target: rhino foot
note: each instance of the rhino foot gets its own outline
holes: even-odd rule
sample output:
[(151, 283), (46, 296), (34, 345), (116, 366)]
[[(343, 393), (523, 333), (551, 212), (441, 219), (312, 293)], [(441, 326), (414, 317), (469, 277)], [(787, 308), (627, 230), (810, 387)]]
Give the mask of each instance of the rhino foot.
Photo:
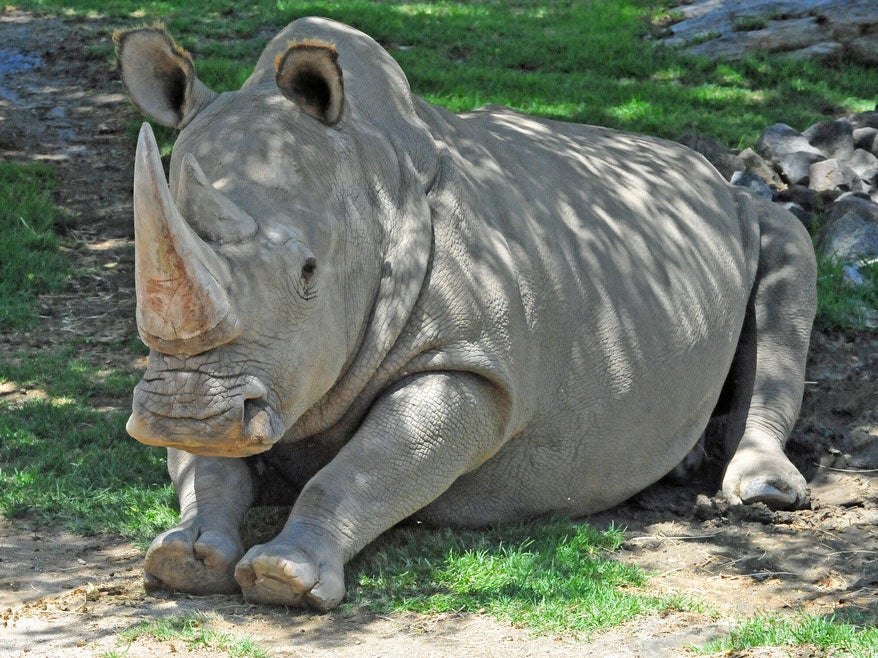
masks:
[(340, 604), (345, 592), (342, 562), (328, 556), (314, 557), (310, 552), (295, 544), (276, 541), (252, 547), (236, 566), (235, 575), (247, 601), (271, 604), (313, 608), (320, 611), (326, 611)]
[(234, 577), (234, 566), (243, 553), (243, 547), (237, 534), (223, 531), (202, 529), (198, 524), (193, 523), (179, 526), (163, 533), (154, 539), (149, 548), (145, 560), (145, 589), (170, 589), (201, 594), (234, 593), (240, 590)]
[(779, 447), (775, 449), (767, 449), (763, 448), (739, 449), (728, 465), (723, 479), (722, 494), (733, 504), (751, 504), (760, 502), (775, 510), (786, 509), (801, 509), (809, 507), (810, 499), (805, 479)]

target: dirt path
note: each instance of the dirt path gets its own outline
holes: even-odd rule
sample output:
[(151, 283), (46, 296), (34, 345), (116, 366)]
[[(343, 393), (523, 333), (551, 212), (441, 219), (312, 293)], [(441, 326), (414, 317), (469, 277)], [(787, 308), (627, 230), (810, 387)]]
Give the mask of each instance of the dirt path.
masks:
[[(168, 656), (188, 650), (182, 642), (141, 638), (128, 646), (118, 634), (141, 621), (196, 611), (207, 613), (213, 630), (251, 637), (273, 656), (630, 656), (687, 655), (686, 646), (723, 634), (732, 619), (759, 611), (858, 612), (878, 620), (878, 414), (878, 337), (814, 334), (803, 414), (789, 445), (793, 458), (810, 480), (814, 509), (792, 513), (773, 513), (759, 506), (742, 512), (713, 499), (718, 473), (708, 471), (686, 488), (657, 485), (620, 507), (590, 519), (596, 526), (628, 525), (628, 539), (617, 556), (657, 573), (648, 586), (653, 590), (688, 594), (706, 605), (706, 613), (677, 613), (640, 619), (581, 643), (569, 638), (540, 638), (480, 615), (319, 615), (247, 605), (235, 596), (161, 598), (145, 593), (140, 582), (142, 552), (112, 536), (83, 538), (50, 528), (34, 532), (0, 521), (0, 656), (96, 656), (114, 651), (129, 656)], [(134, 333), (130, 184), (134, 140), (125, 132), (133, 116), (113, 72), (103, 60), (89, 57), (83, 44), (108, 43), (110, 27), (98, 21), (66, 22), (0, 9), (0, 158), (50, 161), (62, 179), (58, 202), (69, 210), (68, 229), (83, 244), (74, 254), (79, 264), (93, 271), (63, 292), (42, 299), (43, 323), (34, 332), (2, 336), (2, 350), (37, 349), (66, 340), (71, 333), (90, 336), (91, 357), (117, 366), (132, 367), (131, 358), (110, 345)], [(185, 655), (219, 655), (201, 648)], [(789, 655), (785, 650), (757, 655)]]

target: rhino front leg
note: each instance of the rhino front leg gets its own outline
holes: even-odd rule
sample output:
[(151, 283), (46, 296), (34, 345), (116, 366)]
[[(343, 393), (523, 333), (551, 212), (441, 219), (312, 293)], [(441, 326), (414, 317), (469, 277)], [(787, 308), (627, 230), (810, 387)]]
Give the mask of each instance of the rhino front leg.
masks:
[(284, 530), (271, 542), (251, 548), (237, 566), (235, 575), (247, 600), (275, 604), (309, 606), (323, 611), (335, 606), (344, 598), (344, 564), (378, 535), (437, 498), (462, 474), (478, 466), (498, 449), (504, 431), (505, 399), (495, 387), (481, 377), (461, 372), (436, 372), (412, 376), (384, 395), (373, 408), (356, 434), (332, 461), (310, 480), (296, 501)]
[(148, 549), (145, 561), (145, 586), (149, 589), (171, 589), (196, 593), (233, 593), (239, 589), (233, 575), (235, 565), (244, 552), (240, 536), (240, 526), (254, 498), (252, 476), (244, 460), (193, 455), (174, 449), (168, 449), (168, 469), (180, 500), (181, 523), (155, 538)]
[(770, 207), (763, 211), (758, 271), (732, 372), (734, 387), (732, 406), (733, 425), (738, 426), (728, 436), (730, 450), (733, 454), (723, 477), (722, 492), (733, 504), (762, 502), (775, 509), (800, 508), (808, 505), (809, 497), (805, 480), (784, 453), (784, 446), (798, 415), (803, 393), (807, 351), (816, 303), (816, 265), (810, 239), (800, 223), (783, 211)]

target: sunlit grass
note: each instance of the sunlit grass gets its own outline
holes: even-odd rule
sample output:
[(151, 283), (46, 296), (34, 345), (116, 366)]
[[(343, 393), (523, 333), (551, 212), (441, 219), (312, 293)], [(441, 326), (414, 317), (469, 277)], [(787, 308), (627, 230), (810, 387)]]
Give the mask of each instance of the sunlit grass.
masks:
[(6, 391), (19, 391), (0, 398), (0, 514), (9, 518), (22, 518), (33, 524), (58, 523), (82, 535), (103, 532), (121, 534), (143, 543), (175, 521), (174, 495), (165, 470), (164, 451), (143, 446), (129, 437), (124, 429), (130, 393), (138, 377), (130, 372), (96, 366), (66, 350), (55, 352), (20, 354), (0, 361), (0, 382)]
[(60, 289), (65, 285), (71, 269), (69, 257), (60, 251), (61, 241), (54, 231), (61, 211), (54, 203), (52, 195), (56, 187), (55, 174), (49, 166), (40, 164), (2, 162), (0, 166), (0, 330), (26, 329), (34, 326), (37, 320), (36, 300), (38, 295)]
[(585, 637), (597, 629), (616, 625), (636, 616), (671, 609), (692, 609), (692, 603), (681, 598), (655, 596), (642, 589), (647, 577), (639, 568), (614, 560), (612, 553), (622, 543), (623, 533), (616, 528), (600, 531), (580, 522), (558, 520), (532, 524), (513, 524), (477, 532), (402, 527), (390, 532), (360, 554), (350, 566), (348, 588), (350, 605), (379, 612), (485, 612), (500, 620), (529, 627), (539, 633), (573, 633)]
[[(263, 1), (244, 4), (223, 0), (210, 0), (200, 3), (77, 0), (23, 0), (21, 6), (79, 13), (98, 12), (123, 25), (161, 19), (195, 57), (201, 77), (219, 91), (237, 88), (249, 72), (266, 40), (295, 17), (319, 14), (351, 24), (376, 38), (401, 63), (416, 93), (460, 111), (497, 102), (552, 118), (605, 125), (672, 138), (687, 132), (701, 132), (731, 146), (752, 145), (764, 127), (782, 119), (800, 130), (820, 119), (875, 107), (872, 91), (878, 87), (878, 70), (851, 62), (822, 64), (765, 57), (718, 63), (689, 58), (648, 38), (657, 12), (656, 3), (646, 0), (588, 3), (483, 0), (479, 2), (403, 2), (354, 0), (350, 2)], [(619, 110), (634, 98), (650, 104), (650, 112)]]
[(803, 614), (793, 617), (770, 615), (755, 616), (735, 624), (728, 635), (696, 649), (697, 653), (710, 654), (721, 652), (725, 655), (736, 655), (749, 649), (765, 647), (794, 647), (811, 648), (815, 653), (808, 655), (833, 656), (848, 656), (854, 658), (872, 658), (878, 654), (878, 628), (869, 623), (859, 625), (821, 616)]
[(211, 628), (211, 616), (200, 613), (192, 613), (184, 615), (167, 617), (137, 624), (119, 635), (119, 646), (125, 645), (125, 650), (121, 653), (115, 651), (104, 654), (104, 658), (127, 654), (140, 638), (150, 637), (163, 642), (179, 641), (185, 644), (188, 651), (206, 650), (211, 651), (211, 655), (219, 655), (213, 652), (221, 652), (231, 658), (267, 658), (270, 654), (262, 648), (251, 638), (216, 631)]

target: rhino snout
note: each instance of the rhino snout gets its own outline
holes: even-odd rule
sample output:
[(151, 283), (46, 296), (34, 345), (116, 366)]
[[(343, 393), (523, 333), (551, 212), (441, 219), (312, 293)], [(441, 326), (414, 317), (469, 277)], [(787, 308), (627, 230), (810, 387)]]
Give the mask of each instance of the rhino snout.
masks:
[(269, 450), (283, 435), (283, 425), (279, 415), (269, 401), (268, 388), (255, 377), (248, 377), (242, 384), (217, 390), (217, 381), (212, 378), (207, 380), (196, 373), (179, 374), (166, 378), (145, 377), (135, 388), (131, 415), (126, 426), (128, 433), (142, 443), (180, 449), (195, 454), (229, 457), (244, 457)]

